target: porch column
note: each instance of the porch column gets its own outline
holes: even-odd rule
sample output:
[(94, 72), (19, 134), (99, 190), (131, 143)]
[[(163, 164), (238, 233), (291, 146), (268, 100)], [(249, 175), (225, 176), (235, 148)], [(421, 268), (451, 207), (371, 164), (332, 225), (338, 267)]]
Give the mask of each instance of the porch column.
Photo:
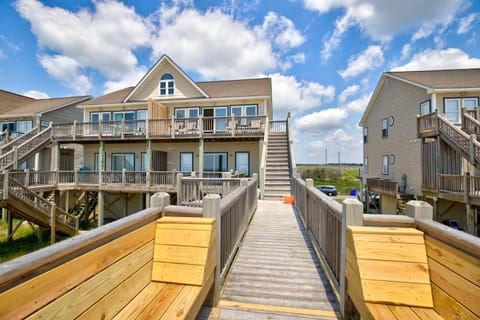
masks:
[(203, 177), (203, 173), (204, 169), (203, 164), (204, 166), (204, 141), (205, 140), (201, 139), (199, 141), (199, 152), (198, 167), (199, 177)]
[[(437, 97), (436, 93), (432, 93), (431, 98), (431, 106), (432, 110), (431, 111), (433, 112), (437, 110)], [(441, 110), (438, 112), (443, 113)]]
[(466, 229), (467, 233), (471, 234), (475, 234), (476, 228), (475, 219), (476, 221), (476, 211), (470, 204), (466, 204)]
[(99, 191), (98, 194), (98, 226), (102, 226), (104, 221), (104, 191)]
[(54, 163), (55, 170), (57, 173), (60, 169), (60, 164), (61, 160), (60, 157), (60, 145), (57, 141), (57, 143), (55, 143), (55, 165)]
[(150, 186), (151, 184), (151, 179), (150, 174), (152, 167), (152, 144), (151, 140), (147, 140), (146, 153), (146, 168), (144, 168), (146, 171), (146, 182), (147, 186)]

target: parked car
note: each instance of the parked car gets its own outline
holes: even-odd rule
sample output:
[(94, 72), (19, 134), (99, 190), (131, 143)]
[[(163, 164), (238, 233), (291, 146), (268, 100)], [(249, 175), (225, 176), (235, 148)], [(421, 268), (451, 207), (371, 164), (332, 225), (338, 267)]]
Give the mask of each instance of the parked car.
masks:
[(317, 189), (318, 190), (324, 193), (329, 196), (337, 196), (338, 193), (336, 188), (335, 186), (327, 185), (321, 185), (316, 187)]

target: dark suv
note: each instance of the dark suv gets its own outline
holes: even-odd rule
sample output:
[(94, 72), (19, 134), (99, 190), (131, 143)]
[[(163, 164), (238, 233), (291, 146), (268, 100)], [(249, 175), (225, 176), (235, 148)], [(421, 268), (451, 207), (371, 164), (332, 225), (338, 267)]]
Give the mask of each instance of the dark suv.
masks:
[(316, 187), (317, 189), (318, 190), (324, 193), (329, 196), (337, 196), (337, 190), (335, 186), (327, 185), (321, 185)]

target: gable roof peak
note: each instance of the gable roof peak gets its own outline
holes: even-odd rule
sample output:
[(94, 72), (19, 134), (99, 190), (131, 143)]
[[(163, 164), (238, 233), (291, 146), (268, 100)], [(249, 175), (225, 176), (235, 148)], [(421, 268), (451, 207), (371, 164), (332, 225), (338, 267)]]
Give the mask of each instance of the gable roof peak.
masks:
[(165, 52), (142, 78), (137, 84), (131, 92), (125, 98), (122, 102), (127, 102), (137, 91), (148, 78), (154, 73), (155, 69), (161, 65), (165, 60), (183, 77), (203, 96), (206, 98), (209, 98), (209, 95), (191, 79), (189, 75), (178, 66)]

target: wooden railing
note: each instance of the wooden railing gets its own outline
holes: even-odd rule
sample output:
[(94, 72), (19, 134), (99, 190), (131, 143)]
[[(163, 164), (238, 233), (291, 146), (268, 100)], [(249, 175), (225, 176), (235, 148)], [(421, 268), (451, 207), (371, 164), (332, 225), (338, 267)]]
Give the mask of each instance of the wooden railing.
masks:
[[(469, 134), (476, 134), (480, 133), (480, 122), (476, 117), (476, 112), (475, 110), (465, 109), (462, 115), (462, 126), (463, 130), (467, 132)], [(469, 111), (474, 111), (473, 113)]]
[(280, 121), (276, 120), (278, 121), (270, 121), (269, 124), (269, 133), (287, 133), (287, 121), (282, 120)]
[(57, 221), (69, 226), (74, 230), (78, 230), (78, 218), (69, 214), (60, 208), (49, 202), (38, 194), (32, 191), (31, 191), (20, 182), (9, 176), (8, 172), (3, 174), (0, 181), (2, 192), (2, 200), (7, 200), (10, 194), (31, 206), (40, 211), (45, 215), (50, 217), (52, 213), (55, 215)]
[(202, 202), (204, 197), (209, 194), (219, 194), (222, 198), (227, 196), (230, 193), (237, 189), (240, 185), (240, 178), (221, 178), (223, 179), (215, 178), (206, 178), (184, 177), (181, 175), (177, 175), (177, 203), (183, 206), (202, 207)]
[(419, 137), (425, 137), (434, 136), (438, 135), (438, 128), (437, 113), (429, 113), (431, 114), (421, 115), (417, 116), (417, 129)]
[[(426, 216), (425, 211), (427, 207), (421, 204), (407, 204), (407, 211), (412, 217), (393, 215), (363, 214), (363, 206), (357, 199), (347, 199), (343, 201), (342, 205), (319, 192), (313, 186), (313, 181), (309, 178), (306, 182), (298, 178), (294, 178), (293, 189), (295, 200), (295, 207), (321, 260), (322, 264), (330, 275), (329, 279), (335, 291), (340, 305), (342, 316), (349, 318), (351, 314), (346, 279), (346, 265), (349, 257), (345, 257), (346, 235), (346, 226), (351, 225), (380, 226), (391, 227), (414, 227), (424, 232), (429, 242), (432, 237), (446, 247), (450, 246), (461, 251), (464, 261), (455, 261), (455, 265), (469, 264), (476, 259), (480, 258), (480, 239), (461, 231), (453, 229), (431, 220), (424, 220)], [(439, 278), (437, 273), (432, 282), (440, 286), (452, 288), (450, 282)], [(448, 318), (454, 318), (452, 309), (441, 307), (439, 312)], [(448, 252), (429, 249), (428, 254), (445, 255), (446, 259), (452, 261)], [(480, 177), (474, 179), (468, 179), (471, 184), (480, 182)], [(411, 218), (416, 215), (415, 206), (419, 208), (418, 213), (420, 218)], [(455, 286), (460, 284), (463, 280), (454, 279)], [(467, 293), (471, 297), (475, 296), (474, 291)], [(433, 211), (430, 206), (430, 218), (433, 217)], [(348, 286), (358, 286), (358, 284), (349, 284)], [(472, 281), (467, 275), (466, 281)], [(450, 290), (449, 295), (456, 296)], [(441, 300), (441, 297), (433, 297), (437, 299)], [(470, 273), (470, 277), (474, 275)]]
[(57, 140), (114, 139), (143, 139), (148, 138), (161, 139), (203, 137), (244, 136), (263, 136), (265, 130), (266, 116), (226, 116), (224, 117), (175, 118), (167, 119), (133, 120), (88, 122), (79, 122), (55, 124), (54, 123), (52, 137)]
[(398, 184), (397, 182), (385, 179), (373, 178), (367, 178), (367, 182), (366, 183), (368, 187), (368, 191), (370, 191), (381, 195), (385, 195), (396, 198), (397, 197), (398, 189)]
[(31, 152), (35, 150), (40, 146), (48, 142), (51, 136), (51, 127), (49, 127), (38, 134), (29, 139), (18, 146), (14, 146), (12, 150), (0, 156), (0, 169), (5, 170), (13, 167), (17, 164), (24, 160)]
[[(38, 128), (34, 128), (29, 131), (22, 134), (17, 138), (13, 140), (11, 140), (11, 136), (4, 145), (2, 145), (1, 150), (1, 154), (4, 154), (9, 151), (13, 149), (14, 146), (17, 146), (21, 144), (37, 134), (38, 132)], [(8, 130), (7, 129), (6, 134), (8, 134)]]
[(327, 196), (313, 187), (313, 181), (309, 178), (306, 182), (297, 177), (293, 179), (292, 190), (295, 201), (295, 206), (300, 215), (305, 228), (310, 235), (313, 243), (321, 254), (328, 264), (329, 269), (335, 280), (335, 286), (339, 289), (340, 277), (340, 266), (342, 252), (341, 248), (342, 210), (342, 205)]

